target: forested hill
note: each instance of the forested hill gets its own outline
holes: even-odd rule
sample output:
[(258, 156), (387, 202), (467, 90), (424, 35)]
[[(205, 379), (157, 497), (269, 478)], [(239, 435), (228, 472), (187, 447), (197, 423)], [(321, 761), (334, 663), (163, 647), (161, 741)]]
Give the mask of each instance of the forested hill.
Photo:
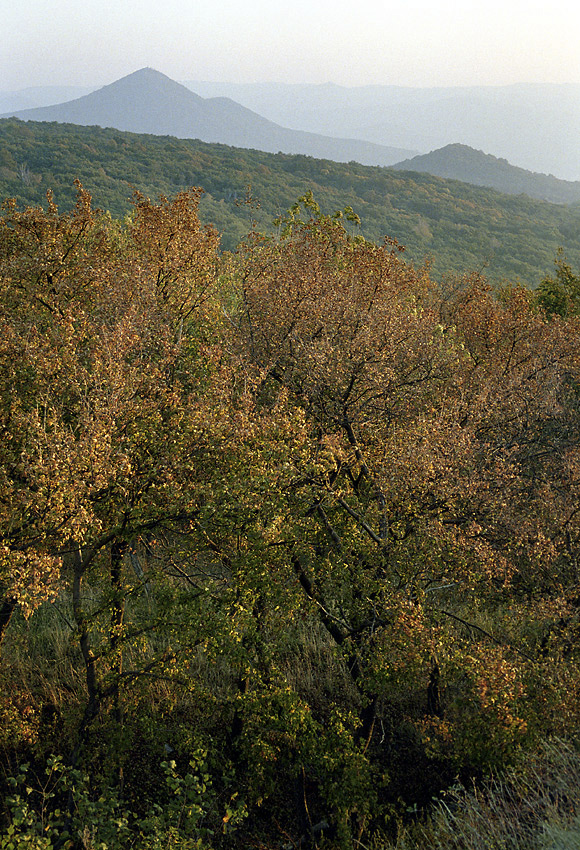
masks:
[(449, 144), (444, 147), (398, 163), (392, 167), (398, 170), (424, 172), (437, 176), (455, 179), (481, 186), (491, 187), (510, 194), (524, 194), (554, 203), (572, 203), (580, 201), (580, 181), (565, 181), (550, 175), (536, 173), (512, 165), (505, 159), (496, 157), (462, 144)]
[(8, 113), (1, 117), (16, 117), (26, 120), (108, 127), (131, 132), (199, 139), (211, 143), (222, 143), (244, 148), (254, 148), (265, 151), (298, 153), (345, 162), (352, 160), (366, 164), (390, 165), (416, 153), (416, 149), (379, 144), (355, 138), (347, 139), (290, 129), (273, 122), (227, 97), (203, 98), (165, 75), (151, 68), (143, 68), (93, 92), (65, 103)]
[[(170, 137), (150, 136), (93, 127), (5, 119), (0, 121), (0, 198), (13, 197), (22, 205), (46, 203), (46, 190), (51, 189), (60, 208), (70, 208), (74, 200), (73, 180), (78, 177), (93, 195), (94, 204), (120, 217), (130, 210), (133, 188), (153, 198), (160, 194), (171, 195), (188, 186), (201, 186), (206, 191), (200, 211), (205, 222), (213, 222), (222, 234), (222, 246), (232, 249), (247, 231), (253, 217), (262, 229), (271, 228), (273, 220), (310, 188), (323, 209), (329, 212), (351, 205), (361, 219), (360, 233), (377, 243), (389, 235), (407, 247), (406, 256), (417, 263), (432, 257), (434, 275), (484, 269), (490, 280), (519, 280), (534, 287), (549, 270), (560, 246), (574, 267), (580, 265), (580, 206), (561, 206), (419, 173), (403, 173), (390, 169), (332, 162), (299, 155), (272, 154)], [(259, 207), (240, 204), (249, 192)]]

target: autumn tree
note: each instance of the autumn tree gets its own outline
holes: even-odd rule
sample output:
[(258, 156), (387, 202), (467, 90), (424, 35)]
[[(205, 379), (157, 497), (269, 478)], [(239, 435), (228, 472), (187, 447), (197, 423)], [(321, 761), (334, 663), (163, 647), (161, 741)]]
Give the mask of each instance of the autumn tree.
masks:
[[(81, 192), (71, 217), (61, 217), (50, 198), (47, 212), (37, 209), (19, 213), (13, 203), (6, 202), (0, 222), (0, 239), (2, 332), (1, 353), (2, 386), (2, 612), (2, 634), (17, 603), (32, 611), (41, 600), (55, 593), (61, 560), (62, 541), (83, 535), (87, 526), (87, 505), (82, 492), (85, 485), (75, 471), (81, 441), (74, 437), (75, 399), (68, 367), (74, 365), (78, 344), (75, 337), (82, 337), (83, 308), (88, 296), (88, 286), (82, 273), (85, 265), (94, 266), (97, 277), (102, 266), (102, 231), (93, 218), (86, 193)], [(75, 328), (75, 322), (80, 323), (80, 335)]]
[[(527, 730), (523, 683), (534, 659), (517, 638), (494, 634), (482, 624), (479, 612), (509, 598), (510, 588), (533, 594), (537, 572), (546, 577), (545, 593), (564, 551), (573, 511), (564, 505), (561, 481), (578, 445), (577, 412), (570, 395), (570, 379), (577, 368), (576, 329), (559, 323), (548, 325), (535, 312), (530, 293), (517, 288), (500, 301), (477, 275), (445, 289), (431, 281), (427, 271), (407, 266), (396, 243), (378, 246), (349, 235), (339, 217), (323, 216), (310, 195), (303, 199), (306, 217), (294, 206), (275, 240), (254, 235), (240, 252), (239, 309), (235, 316), (237, 346), (259, 377), (256, 400), (264, 409), (286, 397), (290, 409), (304, 418), (305, 440), (282, 469), (279, 532), (271, 541), (276, 567), (295, 580), (343, 662), (359, 700), (353, 740), (369, 755), (396, 704), (469, 751), (462, 759), (502, 760)], [(351, 809), (364, 822), (364, 797), (369, 787), (363, 782)], [(466, 730), (477, 716), (483, 721), (470, 740)], [(462, 682), (458, 701), (442, 696)]]
[[(79, 185), (77, 206), (71, 215), (61, 215), (51, 202), (47, 211), (31, 209), (20, 212), (8, 204), (2, 223), (3, 338), (2, 343), (3, 395), (3, 626), (17, 603), (29, 614), (39, 602), (60, 592), (61, 578), (69, 580), (80, 649), (85, 663), (88, 703), (82, 727), (83, 735), (106, 695), (120, 710), (119, 683), (132, 675), (123, 669), (123, 655), (132, 634), (140, 631), (125, 625), (125, 600), (143, 586), (144, 576), (130, 575), (130, 552), (134, 562), (139, 541), (186, 528), (198, 510), (196, 484), (207, 475), (203, 467), (211, 438), (206, 423), (217, 415), (205, 401), (212, 381), (221, 380), (216, 331), (218, 321), (209, 299), (216, 282), (217, 234), (201, 227), (197, 214), (199, 192), (184, 193), (171, 202), (162, 199), (157, 205), (137, 195), (134, 219), (128, 229), (119, 228), (91, 209), (89, 196)], [(98, 590), (98, 614), (87, 605), (84, 587), (87, 580)], [(94, 570), (109, 577), (95, 584)], [(168, 658), (165, 646), (158, 653), (160, 663)]]
[[(165, 740), (186, 765), (194, 741), (214, 750), (215, 762), (264, 821), (281, 806), (296, 844), (326, 823), (343, 848), (362, 841), (404, 801), (422, 803), (458, 772), (503, 765), (534, 735), (577, 729), (577, 606), (580, 547), (580, 451), (578, 325), (573, 315), (546, 317), (531, 292), (517, 286), (496, 295), (478, 274), (439, 283), (407, 262), (396, 241), (375, 245), (359, 237), (353, 210), (325, 216), (309, 193), (279, 220), (275, 238), (252, 232), (234, 256), (219, 254), (217, 234), (199, 223), (197, 189), (155, 202), (136, 194), (133, 218), (121, 224), (94, 210), (81, 186), (73, 214), (5, 206), (0, 233), (1, 305), (0, 368), (2, 372), (0, 513), (3, 632), (18, 604), (27, 615), (56, 594), (69, 601), (85, 688), (72, 761), (111, 758), (119, 785), (129, 720), (157, 756)], [(126, 789), (142, 781), (127, 759)]]

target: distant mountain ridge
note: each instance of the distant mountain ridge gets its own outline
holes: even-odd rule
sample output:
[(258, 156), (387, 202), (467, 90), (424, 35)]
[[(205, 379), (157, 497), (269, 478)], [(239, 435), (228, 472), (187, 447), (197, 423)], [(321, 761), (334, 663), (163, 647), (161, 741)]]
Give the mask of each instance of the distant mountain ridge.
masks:
[(391, 145), (414, 148), (423, 153), (454, 143), (461, 143), (503, 158), (523, 168), (573, 181), (580, 180), (580, 84), (523, 83), (499, 86), (440, 87), (425, 88), (393, 85), (341, 86), (333, 83), (315, 84), (262, 83), (227, 83), (187, 81), (186, 85), (203, 97), (228, 96), (275, 122), (284, 117), (284, 125), (333, 136), (340, 135)]
[(526, 194), (531, 197), (557, 204), (580, 202), (580, 181), (565, 181), (550, 175), (535, 173), (510, 164), (506, 159), (496, 157), (474, 149), (466, 145), (455, 143), (426, 154), (417, 156), (393, 165), (392, 168), (402, 171), (421, 172), (444, 178), (458, 180), (475, 185), (493, 188), (508, 194)]
[(10, 91), (0, 91), (0, 114), (6, 114), (10, 112), (53, 105), (81, 97), (95, 90), (97, 86), (88, 87), (74, 86), (55, 86), (47, 85), (41, 86), (27, 87), (23, 89)]
[(347, 162), (353, 160), (369, 165), (390, 165), (418, 152), (404, 148), (390, 147), (366, 141), (332, 138), (317, 134), (287, 129), (224, 97), (206, 99), (154, 69), (145, 68), (124, 77), (109, 85), (74, 100), (59, 104), (8, 113), (0, 117), (16, 117), (22, 120), (52, 121), (90, 126), (95, 125), (144, 134), (169, 135), (181, 138), (196, 138), (203, 141), (271, 152), (300, 153), (315, 157)]

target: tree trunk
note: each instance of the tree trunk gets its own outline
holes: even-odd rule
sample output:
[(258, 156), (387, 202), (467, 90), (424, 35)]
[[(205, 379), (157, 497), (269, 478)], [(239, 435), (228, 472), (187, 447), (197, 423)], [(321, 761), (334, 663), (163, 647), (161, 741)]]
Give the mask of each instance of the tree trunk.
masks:
[(16, 609), (18, 602), (16, 597), (10, 597), (4, 599), (0, 605), (0, 651), (1, 649), (2, 643), (7, 629), (11, 619)]
[(120, 684), (123, 667), (122, 637), (121, 633), (123, 625), (125, 608), (125, 600), (122, 583), (123, 560), (127, 547), (126, 541), (115, 540), (111, 545), (110, 562), (110, 569), (111, 585), (113, 596), (110, 624), (111, 669), (114, 677), (112, 688), (113, 710), (117, 723), (122, 724), (122, 709), (120, 697)]
[(83, 577), (86, 565), (83, 559), (81, 548), (74, 555), (73, 574), (73, 610), (79, 636), (79, 643), (85, 666), (85, 678), (87, 690), (87, 705), (79, 727), (77, 741), (71, 759), (71, 763), (73, 767), (77, 766), (82, 748), (86, 741), (88, 730), (99, 711), (100, 705), (100, 690), (97, 679), (96, 670), (96, 660), (92, 650), (87, 619), (82, 603), (81, 594)]

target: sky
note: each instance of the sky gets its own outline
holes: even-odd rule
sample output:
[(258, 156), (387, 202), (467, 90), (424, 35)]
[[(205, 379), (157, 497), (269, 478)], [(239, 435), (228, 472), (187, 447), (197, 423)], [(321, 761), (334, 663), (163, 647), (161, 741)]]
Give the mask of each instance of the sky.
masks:
[(419, 86), (505, 85), (522, 82), (580, 83), (580, 4), (575, 0), (461, 0), (397, 0), (217, 0), (0, 0), (1, 41), (0, 52), (0, 92), (42, 85), (102, 86), (148, 65), (178, 81), (193, 80), (239, 82), (333, 83), (356, 86), (369, 84)]

